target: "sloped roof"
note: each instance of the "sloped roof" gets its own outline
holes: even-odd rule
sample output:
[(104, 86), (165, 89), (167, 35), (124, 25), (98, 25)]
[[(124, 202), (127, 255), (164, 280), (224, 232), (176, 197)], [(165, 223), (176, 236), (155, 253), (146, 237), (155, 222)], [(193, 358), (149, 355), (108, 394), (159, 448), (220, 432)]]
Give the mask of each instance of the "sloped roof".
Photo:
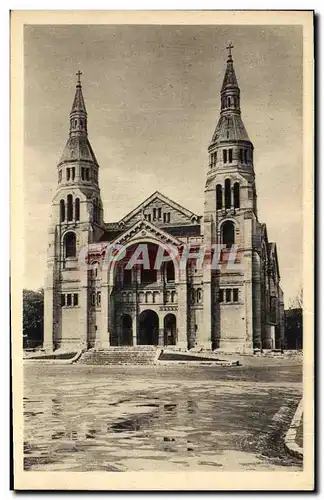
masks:
[(144, 210), (146, 206), (153, 202), (153, 201), (158, 200), (168, 205), (188, 217), (188, 219), (192, 219), (193, 216), (199, 221), (199, 216), (177, 203), (172, 200), (158, 191), (156, 191), (143, 201), (143, 202), (130, 212), (122, 218), (120, 222), (124, 222), (125, 223), (135, 215), (139, 212)]
[(250, 142), (250, 139), (248, 135), (240, 115), (234, 113), (226, 116), (224, 115), (220, 116), (219, 120), (212, 138), (212, 143), (215, 143), (223, 141), (246, 141)]
[(177, 238), (158, 226), (153, 223), (146, 220), (139, 220), (134, 223), (131, 227), (127, 227), (124, 232), (117, 236), (115, 240), (112, 241), (116, 244), (125, 243), (137, 238), (139, 234), (142, 236), (145, 231), (147, 237), (153, 236), (154, 239), (160, 240), (166, 242), (171, 243), (177, 246), (182, 245), (182, 241)]
[(74, 161), (82, 161), (96, 163), (94, 164), (98, 165), (98, 163), (89, 141), (86, 135), (78, 135), (74, 136), (70, 136), (66, 144), (60, 159), (59, 161), (59, 165), (63, 163)]
[(76, 86), (76, 91), (74, 99), (71, 110), (71, 113), (76, 112), (81, 112), (86, 113), (86, 109), (84, 99), (83, 97), (81, 84)]
[(238, 87), (238, 84), (234, 68), (232, 59), (231, 58), (227, 60), (227, 65), (225, 73), (221, 90), (225, 90), (226, 88), (235, 86)]

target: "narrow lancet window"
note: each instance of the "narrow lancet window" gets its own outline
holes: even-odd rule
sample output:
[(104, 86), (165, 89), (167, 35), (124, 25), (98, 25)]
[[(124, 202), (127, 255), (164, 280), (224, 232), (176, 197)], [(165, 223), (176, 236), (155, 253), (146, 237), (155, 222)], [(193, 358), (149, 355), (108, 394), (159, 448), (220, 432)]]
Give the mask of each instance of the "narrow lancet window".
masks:
[(73, 219), (73, 199), (71, 194), (70, 193), (67, 197), (67, 217), (68, 221), (72, 221)]
[(237, 182), (235, 183), (234, 184), (234, 189), (233, 187), (234, 195), (234, 208), (240, 208), (240, 186), (238, 182)]
[(217, 184), (216, 189), (216, 208), (217, 210), (222, 209), (222, 186), (219, 184)]
[(231, 183), (230, 179), (226, 179), (225, 182), (225, 207), (226, 209), (231, 208)]

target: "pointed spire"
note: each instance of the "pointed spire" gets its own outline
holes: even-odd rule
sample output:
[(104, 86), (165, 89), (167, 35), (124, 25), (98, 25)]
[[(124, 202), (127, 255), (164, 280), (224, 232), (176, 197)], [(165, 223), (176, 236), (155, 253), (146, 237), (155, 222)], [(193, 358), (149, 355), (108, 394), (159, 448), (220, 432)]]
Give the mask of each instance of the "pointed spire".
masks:
[(228, 52), (227, 66), (226, 69), (222, 87), (222, 91), (230, 87), (237, 87), (238, 89), (238, 84), (233, 64), (232, 52), (231, 52), (234, 47), (231, 42), (230, 42), (227, 48)]
[(234, 47), (231, 41), (227, 47), (228, 53), (224, 78), (220, 93), (221, 101), (221, 115), (212, 138), (210, 147), (214, 146), (223, 142), (243, 141), (250, 142), (249, 138), (241, 118), (240, 99), (240, 89), (238, 85), (233, 63), (232, 50)]
[(80, 70), (76, 73), (77, 79), (76, 91), (71, 111), (71, 113), (76, 112), (86, 113), (86, 109), (82, 92), (81, 78), (80, 80), (82, 73)]
[(84, 100), (82, 92), (81, 77), (82, 73), (79, 70), (76, 74), (77, 78), (77, 82), (75, 94), (70, 114), (70, 125), (69, 138), (62, 154), (59, 164), (72, 161), (84, 161), (97, 164), (97, 161), (88, 139), (87, 128), (87, 114)]

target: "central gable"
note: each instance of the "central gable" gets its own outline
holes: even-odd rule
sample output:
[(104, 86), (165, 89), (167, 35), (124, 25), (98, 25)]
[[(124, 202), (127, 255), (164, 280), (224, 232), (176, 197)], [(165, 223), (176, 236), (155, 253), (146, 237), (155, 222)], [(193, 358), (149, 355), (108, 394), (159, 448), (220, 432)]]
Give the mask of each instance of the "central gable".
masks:
[(143, 240), (151, 238), (158, 243), (169, 244), (169, 245), (178, 246), (182, 245), (181, 241), (175, 237), (169, 234), (165, 231), (159, 228), (146, 220), (142, 219), (137, 222), (131, 227), (127, 229), (111, 243), (116, 244), (120, 244), (124, 245), (134, 240), (143, 239)]
[(138, 221), (144, 219), (157, 225), (182, 225), (199, 223), (200, 219), (198, 215), (183, 207), (161, 193), (157, 191), (148, 198), (132, 211), (125, 216), (119, 223), (120, 225), (128, 227), (133, 225)]

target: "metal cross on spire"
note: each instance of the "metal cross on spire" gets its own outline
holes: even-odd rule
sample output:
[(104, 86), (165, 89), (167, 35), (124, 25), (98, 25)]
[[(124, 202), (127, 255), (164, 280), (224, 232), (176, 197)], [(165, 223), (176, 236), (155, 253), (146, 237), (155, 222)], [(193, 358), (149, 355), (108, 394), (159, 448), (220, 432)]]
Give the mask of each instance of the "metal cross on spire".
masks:
[(77, 73), (76, 72), (77, 80), (77, 85), (81, 85), (81, 81), (80, 76), (81, 78), (82, 73), (79, 69)]
[(228, 51), (228, 56), (230, 60), (232, 57), (232, 52), (231, 52), (234, 47), (232, 43), (233, 42), (229, 42), (229, 44), (226, 48)]

